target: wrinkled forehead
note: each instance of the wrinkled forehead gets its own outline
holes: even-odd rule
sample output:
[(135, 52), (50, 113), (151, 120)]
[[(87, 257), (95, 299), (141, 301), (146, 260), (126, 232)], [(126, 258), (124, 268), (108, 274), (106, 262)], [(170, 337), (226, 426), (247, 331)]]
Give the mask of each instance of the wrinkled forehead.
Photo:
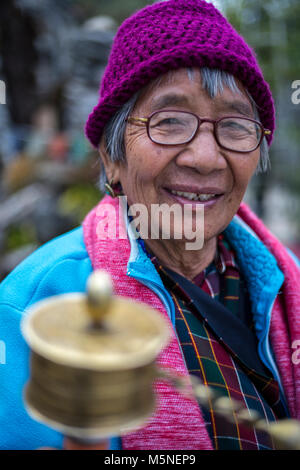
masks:
[[(252, 115), (255, 104), (251, 97), (240, 81), (231, 75), (221, 70), (204, 68), (203, 69), (195, 68), (183, 68), (176, 70), (171, 70), (155, 79), (140, 92), (137, 104), (137, 107), (143, 107), (143, 104), (150, 101), (157, 102), (156, 108), (184, 104), (184, 99), (188, 104), (190, 90), (196, 85), (199, 90), (204, 92), (210, 99), (220, 98), (226, 94), (226, 100), (239, 101), (245, 104), (243, 114), (247, 115)], [(170, 85), (172, 88), (172, 93), (164, 95), (164, 93)]]

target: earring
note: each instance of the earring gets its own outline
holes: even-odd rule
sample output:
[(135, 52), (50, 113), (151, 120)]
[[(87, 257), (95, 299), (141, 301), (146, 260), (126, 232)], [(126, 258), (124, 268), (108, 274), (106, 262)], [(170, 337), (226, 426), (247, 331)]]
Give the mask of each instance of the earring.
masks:
[(111, 185), (113, 184), (113, 179), (109, 182), (111, 183), (106, 182), (105, 185), (105, 193), (109, 195), (113, 198), (117, 197), (116, 196), (116, 195)]
[(113, 185), (113, 179), (111, 179), (110, 183), (106, 182), (105, 184), (106, 194), (110, 195), (112, 198), (116, 198), (118, 196), (122, 195), (122, 188), (120, 184), (120, 183)]

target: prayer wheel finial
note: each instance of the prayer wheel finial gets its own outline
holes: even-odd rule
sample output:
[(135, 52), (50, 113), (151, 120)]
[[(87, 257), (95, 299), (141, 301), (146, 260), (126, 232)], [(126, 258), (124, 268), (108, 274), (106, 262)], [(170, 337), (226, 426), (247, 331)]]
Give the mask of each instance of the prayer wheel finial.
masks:
[(113, 286), (111, 278), (107, 272), (101, 270), (97, 270), (92, 273), (88, 279), (87, 284), (87, 289), (88, 312), (92, 320), (94, 326), (98, 326), (101, 327), (103, 323), (103, 320), (106, 316), (109, 310), (112, 301), (113, 291)]

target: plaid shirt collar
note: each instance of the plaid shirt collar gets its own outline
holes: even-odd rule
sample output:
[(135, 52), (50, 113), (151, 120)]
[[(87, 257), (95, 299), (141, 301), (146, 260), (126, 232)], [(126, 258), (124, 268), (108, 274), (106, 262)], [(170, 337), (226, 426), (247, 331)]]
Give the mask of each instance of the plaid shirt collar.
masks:
[[(225, 239), (224, 235), (223, 233), (218, 235), (217, 240), (217, 247), (215, 256), (213, 262), (206, 268), (201, 272), (194, 278), (193, 282), (197, 281), (196, 284), (201, 285), (206, 276), (214, 267), (220, 274), (224, 274), (227, 267), (233, 268), (239, 270), (238, 266), (235, 261), (233, 250), (229, 248), (229, 246)], [(155, 264), (159, 264), (157, 257), (150, 252), (145, 246), (144, 240), (138, 237), (138, 242), (139, 242), (143, 250), (151, 260)]]
[(220, 274), (224, 274), (227, 268), (232, 268), (239, 271), (238, 266), (235, 261), (233, 251), (229, 247), (227, 243), (223, 234), (219, 234), (217, 241), (217, 248), (215, 256), (213, 262), (204, 270), (194, 277), (193, 282), (201, 287), (206, 277), (212, 270), (216, 270)]

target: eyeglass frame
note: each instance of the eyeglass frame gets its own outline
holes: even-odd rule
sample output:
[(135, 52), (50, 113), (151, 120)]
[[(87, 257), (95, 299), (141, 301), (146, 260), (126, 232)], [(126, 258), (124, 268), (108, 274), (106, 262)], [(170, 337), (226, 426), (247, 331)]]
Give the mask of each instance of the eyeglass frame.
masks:
[[(147, 118), (141, 118), (130, 116), (126, 118), (126, 121), (134, 125), (138, 125), (137, 122), (140, 122), (146, 125), (147, 133), (150, 140), (157, 145), (170, 146), (175, 147), (173, 146), (183, 145), (191, 142), (196, 136), (198, 132), (200, 127), (204, 122), (208, 122), (213, 124), (213, 133), (216, 141), (219, 146), (224, 149), (232, 152), (239, 153), (249, 153), (255, 151), (261, 144), (264, 137), (271, 134), (271, 132), (269, 129), (265, 129), (263, 125), (258, 121), (246, 117), (233, 115), (225, 116), (215, 120), (206, 118), (201, 118), (196, 114), (192, 112), (188, 111), (184, 111), (176, 109), (163, 109), (152, 112)], [(150, 122), (153, 116), (162, 112), (178, 112), (188, 114), (194, 116), (197, 120), (197, 127), (194, 133), (191, 138), (179, 144), (169, 144), (161, 143), (156, 141), (150, 136), (150, 132), (149, 128)], [(223, 120), (229, 118), (235, 118), (239, 119), (246, 120), (256, 123), (262, 130), (260, 138), (255, 148), (248, 150), (234, 150), (225, 146), (220, 143), (216, 130), (218, 123)]]

